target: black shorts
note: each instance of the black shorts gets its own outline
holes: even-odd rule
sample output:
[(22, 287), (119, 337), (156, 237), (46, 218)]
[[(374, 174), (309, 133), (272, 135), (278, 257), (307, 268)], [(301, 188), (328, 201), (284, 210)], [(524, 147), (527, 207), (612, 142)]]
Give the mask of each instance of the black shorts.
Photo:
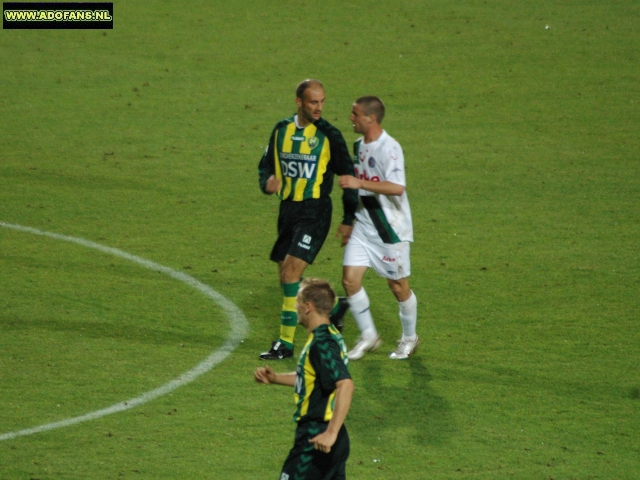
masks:
[(350, 443), (348, 434), (345, 425), (340, 428), (336, 441), (328, 454), (315, 449), (309, 440), (327, 429), (328, 423), (310, 422), (304, 425), (299, 425), (296, 431), (295, 442), (285, 462), (279, 478), (292, 480), (296, 479), (305, 480), (346, 480), (346, 464), (350, 451)]
[(332, 208), (331, 198), (326, 198), (305, 200), (300, 202), (288, 201), (281, 201), (278, 222), (278, 238), (271, 252), (270, 259), (276, 262), (280, 262), (284, 260), (287, 254), (303, 260), (311, 265), (319, 252), (329, 232), (331, 226)]

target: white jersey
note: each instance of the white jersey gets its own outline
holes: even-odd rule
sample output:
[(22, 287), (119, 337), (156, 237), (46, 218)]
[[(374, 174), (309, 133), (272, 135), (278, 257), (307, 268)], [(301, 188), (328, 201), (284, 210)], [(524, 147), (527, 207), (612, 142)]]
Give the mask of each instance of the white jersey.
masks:
[(377, 182), (388, 181), (402, 186), (406, 188), (401, 196), (390, 196), (374, 193), (361, 189), (359, 191), (359, 205), (356, 215), (357, 223), (355, 228), (361, 228), (369, 238), (378, 238), (384, 243), (397, 243), (403, 241), (413, 242), (413, 233), (411, 213), (407, 195), (403, 152), (399, 143), (384, 131), (376, 141), (367, 144), (362, 137), (354, 143), (354, 152), (355, 174), (357, 178)]

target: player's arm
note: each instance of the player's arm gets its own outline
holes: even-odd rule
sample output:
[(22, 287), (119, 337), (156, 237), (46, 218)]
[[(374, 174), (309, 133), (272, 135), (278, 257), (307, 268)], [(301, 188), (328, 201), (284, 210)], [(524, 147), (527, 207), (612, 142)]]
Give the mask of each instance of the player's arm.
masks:
[(339, 177), (339, 185), (341, 188), (362, 189), (374, 193), (390, 196), (400, 196), (405, 192), (405, 187), (401, 185), (388, 181), (377, 182), (355, 178), (354, 176), (344, 175)]
[(348, 225), (341, 223), (338, 228), (335, 237), (341, 239), (341, 246), (344, 247), (348, 242), (353, 230), (353, 225)]
[(282, 373), (275, 373), (269, 366), (257, 368), (254, 372), (254, 378), (256, 382), (264, 384), (276, 384), (294, 387), (295, 386), (296, 376), (296, 372)]
[[(350, 155), (344, 139), (341, 133), (336, 128), (329, 137), (330, 143), (331, 160), (334, 172), (338, 175), (355, 175), (353, 160)], [(355, 213), (358, 207), (358, 195), (357, 190), (346, 188), (343, 192), (342, 200), (344, 213), (342, 225), (352, 227), (355, 220)], [(351, 229), (342, 229), (350, 233)]]
[[(330, 147), (333, 169), (337, 175), (355, 175), (353, 161), (348, 151), (345, 140), (339, 131), (337, 129), (330, 137)], [(340, 238), (343, 247), (347, 244), (352, 232), (355, 219), (355, 213), (358, 207), (358, 195), (357, 190), (347, 188), (343, 190), (342, 200), (344, 216), (336, 234), (336, 238)]]
[(341, 380), (336, 383), (336, 394), (333, 414), (326, 431), (310, 439), (310, 442), (314, 444), (314, 448), (323, 452), (329, 453), (337, 438), (337, 436), (345, 420), (351, 404), (355, 387), (352, 380), (350, 378)]
[[(384, 171), (382, 175), (383, 181), (373, 181), (357, 178), (354, 176), (341, 176), (339, 179), (339, 186), (343, 188), (355, 188), (387, 196), (400, 196), (404, 194), (406, 183), (404, 165), (404, 155), (402, 149), (398, 143), (394, 141), (386, 150), (384, 155), (386, 155)], [(354, 145), (354, 155), (359, 154), (355, 150), (358, 144)]]
[(272, 133), (268, 146), (259, 163), (258, 169), (259, 177), (259, 184), (263, 193), (270, 194), (276, 193), (280, 188), (281, 180), (275, 177), (274, 155), (275, 138), (277, 127)]

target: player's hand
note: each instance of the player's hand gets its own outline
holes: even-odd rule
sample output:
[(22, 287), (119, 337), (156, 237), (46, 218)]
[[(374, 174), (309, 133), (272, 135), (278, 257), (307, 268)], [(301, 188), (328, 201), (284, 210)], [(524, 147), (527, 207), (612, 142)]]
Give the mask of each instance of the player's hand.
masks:
[(275, 193), (280, 190), (281, 184), (281, 180), (272, 175), (273, 176), (270, 176), (266, 183), (265, 190), (266, 194), (271, 194)]
[(343, 175), (339, 177), (339, 186), (344, 189), (348, 188), (353, 189), (359, 189), (361, 186), (361, 181), (355, 177), (350, 175)]
[(257, 368), (254, 372), (254, 378), (256, 382), (264, 384), (270, 384), (275, 382), (276, 375), (274, 371), (270, 367), (266, 366), (267, 367), (263, 367)]
[(343, 247), (347, 244), (352, 233), (353, 227), (353, 226), (342, 224), (338, 227), (338, 230), (335, 236), (337, 238), (341, 238), (341, 246)]
[(337, 434), (332, 434), (328, 430), (308, 440), (314, 445), (314, 449), (321, 451), (325, 453), (330, 453), (331, 449), (337, 438)]

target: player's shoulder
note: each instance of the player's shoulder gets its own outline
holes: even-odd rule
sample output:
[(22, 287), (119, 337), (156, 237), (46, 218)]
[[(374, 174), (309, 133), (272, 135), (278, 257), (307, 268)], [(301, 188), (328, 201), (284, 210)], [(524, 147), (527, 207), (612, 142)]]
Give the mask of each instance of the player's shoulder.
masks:
[(383, 133), (379, 140), (381, 149), (382, 147), (387, 153), (395, 156), (399, 154), (402, 155), (403, 151), (401, 146), (399, 142), (385, 131)]
[(331, 140), (332, 139), (338, 138), (344, 141), (343, 136), (339, 129), (334, 126), (322, 117), (314, 123), (314, 124), (318, 130)]
[(338, 343), (334, 335), (339, 333), (335, 328), (328, 324), (322, 324), (314, 330), (314, 343), (319, 344), (327, 344)]
[(292, 116), (281, 120), (275, 125), (274, 130), (277, 130), (287, 126), (293, 122), (294, 122), (294, 117)]
[(331, 338), (331, 336), (328, 324), (322, 324), (317, 327), (317, 328), (313, 330), (314, 337), (314, 341), (325, 341), (329, 338)]
[(391, 147), (397, 148), (401, 148), (399, 142), (393, 137), (385, 130), (383, 130), (382, 134), (379, 140), (381, 144), (388, 148)]

